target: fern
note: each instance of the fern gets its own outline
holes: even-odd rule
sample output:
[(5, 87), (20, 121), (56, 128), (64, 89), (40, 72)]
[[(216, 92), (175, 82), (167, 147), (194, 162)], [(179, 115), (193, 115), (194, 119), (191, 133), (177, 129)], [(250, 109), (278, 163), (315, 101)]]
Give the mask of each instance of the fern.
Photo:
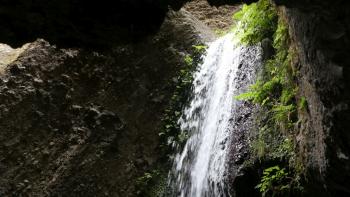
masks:
[(209, 46), (203, 45), (192, 45), (192, 46), (195, 50), (195, 52), (203, 54), (206, 50), (208, 47)]
[(268, 195), (269, 193), (272, 196), (284, 194), (283, 193), (290, 188), (290, 186), (289, 185), (284, 183), (288, 178), (288, 174), (284, 168), (281, 169), (279, 166), (274, 166), (268, 168), (264, 170), (263, 175), (263, 176), (260, 183), (255, 187), (261, 192), (263, 197)]
[(276, 25), (277, 17), (276, 11), (273, 6), (271, 6), (269, 0), (260, 0), (259, 2), (248, 5), (243, 5), (242, 10), (236, 13), (233, 17), (234, 20), (238, 20), (239, 22), (235, 28), (236, 34), (239, 38), (242, 43), (249, 44), (255, 44), (261, 41), (263, 38), (268, 37), (274, 33), (276, 29)]
[(293, 104), (289, 104), (291, 105), (277, 105), (272, 108), (273, 115), (273, 119), (277, 122), (283, 124), (288, 124), (290, 120), (289, 116), (290, 118), (291, 113), (295, 111), (295, 105)]
[(283, 168), (276, 166), (265, 169), (260, 183), (256, 187), (261, 192), (262, 196), (283, 196), (292, 190), (295, 191), (300, 191), (300, 175), (303, 169), (297, 160), (295, 152), (294, 142), (291, 134), (294, 130), (294, 126), (297, 121), (297, 107), (304, 110), (307, 106), (306, 98), (301, 98), (297, 105), (296, 100), (297, 86), (294, 80), (295, 72), (292, 67), (292, 55), (288, 28), (282, 20), (278, 20), (276, 12), (270, 4), (268, 0), (261, 0), (248, 6), (244, 5), (241, 11), (234, 15), (234, 19), (239, 20), (236, 26), (235, 32), (241, 43), (250, 45), (259, 43), (265, 38), (269, 38), (273, 40), (273, 46), (275, 50), (274, 56), (270, 59), (265, 61), (262, 73), (259, 80), (253, 85), (249, 87), (248, 91), (236, 96), (235, 99), (249, 101), (263, 107), (261, 117), (258, 117), (259, 131), (251, 143), (253, 153), (257, 158), (265, 160), (284, 161), (288, 160), (291, 177), (288, 177), (289, 173)]

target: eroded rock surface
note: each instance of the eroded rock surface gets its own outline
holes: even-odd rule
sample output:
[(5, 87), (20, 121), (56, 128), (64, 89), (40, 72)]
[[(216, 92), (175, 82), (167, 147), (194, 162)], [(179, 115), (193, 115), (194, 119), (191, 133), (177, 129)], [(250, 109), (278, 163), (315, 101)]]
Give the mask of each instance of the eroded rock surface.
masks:
[(6, 44), (1, 44), (0, 42), (0, 75), (4, 73), (4, 70), (8, 64), (9, 64), (16, 60), (21, 53), (27, 49), (28, 45), (29, 44), (26, 44), (20, 48), (14, 49), (10, 47), (10, 46)]
[(43, 40), (38, 40), (30, 44), (17, 60), (6, 67), (5, 73), (0, 80), (0, 196), (135, 196), (136, 191), (135, 180), (152, 167), (161, 156), (157, 149), (159, 141), (158, 131), (162, 114), (174, 90), (172, 81), (184, 64), (184, 56), (193, 49), (192, 45), (198, 44), (211, 39), (211, 32), (202, 25), (186, 11), (169, 13), (159, 32), (142, 43), (134, 44), (116, 45), (109, 50), (96, 52), (85, 49), (61, 49)]
[(240, 5), (223, 5), (218, 7), (212, 6), (210, 6), (208, 2), (205, 0), (194, 0), (185, 4), (183, 8), (189, 11), (197, 18), (208, 26), (215, 31), (219, 31), (218, 33), (224, 32), (229, 30), (232, 26), (234, 21), (232, 19), (233, 14), (239, 10), (240, 9)]
[(293, 42), (297, 49), (298, 58), (294, 62), (295, 71), (298, 72), (298, 77), (299, 94), (307, 99), (307, 112), (299, 110), (299, 115), (302, 121), (299, 127), (300, 132), (297, 136), (299, 153), (308, 171), (309, 195), (320, 196), (349, 196), (350, 192), (349, 187), (350, 167), (350, 137), (348, 131), (350, 127), (350, 113), (349, 109), (350, 99), (350, 76), (348, 52), (350, 49), (350, 28), (349, 23), (350, 19), (350, 15), (349, 11), (350, 5), (348, 1), (319, 1), (315, 0), (306, 2), (302, 1), (275, 1), (279, 4), (284, 4), (287, 8), (282, 12), (289, 24), (290, 32)]

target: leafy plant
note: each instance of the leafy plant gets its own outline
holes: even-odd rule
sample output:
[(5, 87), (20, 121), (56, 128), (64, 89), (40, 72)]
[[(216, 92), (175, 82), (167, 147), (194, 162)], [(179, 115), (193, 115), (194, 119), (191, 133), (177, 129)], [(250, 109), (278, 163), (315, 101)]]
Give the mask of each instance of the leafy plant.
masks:
[(285, 138), (281, 144), (278, 147), (274, 154), (274, 158), (281, 158), (285, 157), (290, 158), (294, 156), (294, 146), (293, 141), (289, 138)]
[(186, 131), (181, 131), (179, 135), (178, 136), (178, 141), (181, 145), (182, 144), (185, 142), (186, 142), (186, 141), (189, 137), (188, 132)]
[(182, 111), (190, 96), (190, 91), (192, 86), (193, 78), (193, 73), (198, 65), (201, 63), (203, 54), (206, 50), (207, 46), (199, 44), (200, 45), (193, 45), (192, 47), (191, 54), (187, 54), (183, 59), (183, 64), (181, 68), (177, 74), (177, 77), (172, 79), (171, 87), (173, 88), (173, 94), (170, 100), (167, 108), (164, 112), (162, 119), (162, 127), (159, 131), (160, 140), (161, 142), (160, 147), (164, 156), (165, 157), (169, 156), (168, 154), (173, 152), (173, 149), (177, 147), (181, 147), (188, 138), (188, 133), (184, 131), (181, 131), (178, 121), (181, 115), (181, 111)]
[(281, 23), (281, 21), (280, 21), (274, 34), (274, 38), (273, 47), (276, 49), (286, 49), (284, 48), (288, 47), (288, 43), (287, 43), (289, 39), (289, 35), (287, 26)]
[(264, 170), (262, 178), (260, 183), (256, 187), (261, 193), (263, 197), (269, 194), (271, 194), (268, 196), (274, 196), (280, 194), (282, 194), (291, 188), (290, 187), (288, 183), (289, 176), (288, 178), (288, 173), (283, 167), (282, 169), (278, 166), (274, 166), (268, 168)]
[(161, 195), (165, 193), (166, 184), (166, 180), (167, 178), (166, 173), (158, 170), (152, 170), (154, 171), (144, 173), (143, 176), (139, 177), (136, 181), (137, 193), (138, 196), (150, 197), (154, 197), (163, 196)]
[(291, 114), (295, 111), (295, 107), (296, 108), (294, 104), (289, 104), (291, 105), (276, 105), (271, 109), (273, 113), (273, 119), (274, 119), (276, 123), (280, 124), (283, 129), (285, 129), (284, 126), (285, 126), (289, 128), (292, 120), (291, 119)]
[(190, 55), (186, 55), (184, 59), (184, 62), (187, 64), (185, 65), (191, 66), (193, 63), (193, 59)]
[(282, 92), (280, 99), (280, 102), (285, 105), (286, 105), (293, 102), (293, 100), (295, 97), (297, 89), (294, 89), (287, 87), (283, 89)]
[(275, 8), (270, 4), (269, 0), (261, 0), (256, 3), (253, 3), (249, 5), (243, 5), (242, 10), (233, 15), (233, 19), (239, 21), (237, 25), (234, 29), (236, 31), (236, 35), (242, 43), (249, 44), (255, 44), (261, 41), (265, 38), (268, 37), (274, 33), (276, 29), (277, 14)]
[(145, 174), (137, 179), (137, 184), (142, 185), (146, 184), (150, 181), (151, 181), (155, 174), (157, 174), (157, 172), (150, 173), (146, 172), (147, 173), (143, 173)]
[(282, 166), (289, 164), (289, 172), (279, 166), (275, 166), (265, 169), (260, 183), (257, 187), (263, 196), (269, 196), (280, 195), (287, 191), (295, 191), (301, 188), (300, 183), (301, 175), (303, 171), (302, 163), (297, 160), (295, 150), (293, 133), (297, 122), (297, 107), (304, 110), (307, 106), (306, 98), (302, 97), (297, 104), (296, 96), (298, 89), (297, 85), (294, 80), (296, 73), (291, 64), (294, 50), (291, 48), (288, 27), (281, 19), (277, 20), (277, 14), (272, 5), (270, 5), (268, 0), (261, 0), (255, 4), (248, 5), (243, 6), (243, 9), (234, 16), (238, 21), (235, 31), (243, 44), (255, 44), (266, 38), (273, 40), (273, 45), (275, 53), (269, 60), (265, 61), (262, 72), (256, 83), (250, 86), (247, 92), (241, 94), (235, 97), (235, 99), (249, 101), (260, 106), (262, 110), (261, 115), (257, 117), (257, 123), (260, 129), (257, 134), (253, 139), (251, 144), (252, 152), (260, 161), (266, 160), (279, 161)]
[(255, 139), (252, 143), (252, 147), (254, 151), (254, 152), (259, 159), (263, 159), (267, 154), (266, 154), (269, 150), (270, 147), (269, 146), (267, 142), (270, 140), (266, 139), (268, 136), (268, 135), (270, 132), (269, 128), (266, 126), (262, 126), (264, 127), (260, 128), (259, 133), (257, 139)]
[[(250, 101), (265, 107), (268, 112), (268, 120), (265, 124), (275, 130), (285, 131), (292, 127), (294, 120), (294, 113), (296, 110), (295, 97), (297, 89), (290, 72), (291, 63), (291, 59), (288, 52), (289, 48), (289, 41), (288, 30), (285, 24), (281, 21), (279, 21), (275, 30), (276, 31), (273, 35), (274, 44), (276, 55), (265, 63), (263, 77), (250, 87), (248, 92), (246, 92), (235, 97), (234, 99)], [(257, 4), (267, 5), (264, 0), (260, 0)], [(252, 9), (257, 9), (256, 5), (252, 8), (246, 8), (250, 13)]]
[(250, 88), (248, 92), (244, 93), (241, 94), (235, 97), (236, 99), (241, 100), (252, 101), (252, 102), (257, 104), (264, 105), (267, 103), (269, 103), (272, 98), (277, 94), (279, 94), (282, 85), (279, 78), (275, 77), (270, 80), (266, 82), (265, 83), (259, 80), (253, 85)]
[(203, 54), (206, 50), (208, 47), (209, 46), (203, 45), (193, 45), (192, 47), (194, 48), (197, 53), (202, 53)]

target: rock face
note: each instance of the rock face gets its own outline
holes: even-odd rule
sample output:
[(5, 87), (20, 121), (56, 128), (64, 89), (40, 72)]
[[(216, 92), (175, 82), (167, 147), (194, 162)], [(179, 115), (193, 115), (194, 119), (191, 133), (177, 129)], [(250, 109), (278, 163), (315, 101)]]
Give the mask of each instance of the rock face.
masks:
[[(231, 119), (233, 129), (232, 130), (229, 153), (228, 168), (230, 187), (230, 194), (233, 196), (251, 196), (249, 197), (259, 196), (259, 192), (253, 189), (258, 181), (258, 177), (257, 173), (251, 172), (245, 167), (244, 162), (251, 158), (250, 151), (251, 140), (258, 131), (258, 126), (255, 121), (256, 115), (260, 110), (258, 106), (247, 101), (238, 101), (237, 99), (233, 113), (234, 115), (232, 121)], [(239, 95), (242, 93), (247, 92), (250, 86), (255, 83), (258, 75), (261, 71), (263, 66), (263, 48), (260, 46), (247, 46), (242, 48), (241, 56), (239, 58), (241, 62), (235, 80), (236, 91), (233, 95)]]
[(158, 131), (162, 114), (175, 88), (171, 82), (184, 64), (184, 55), (193, 50), (193, 46), (211, 38), (212, 34), (207, 28), (185, 11), (169, 13), (157, 34), (137, 44), (119, 44), (106, 51), (95, 52), (87, 49), (60, 49), (43, 40), (38, 40), (28, 45), (27, 49), (12, 63), (5, 68), (5, 74), (0, 76), (0, 196), (136, 196), (135, 180), (153, 166), (160, 157), (157, 148), (159, 142)]
[(349, 68), (350, 62), (347, 54), (350, 49), (350, 28), (349, 24), (350, 18), (350, 3), (346, 1), (310, 1), (310, 2), (298, 1), (275, 1), (287, 6), (282, 13), (288, 22), (292, 38), (297, 50), (297, 59), (294, 63), (295, 69), (298, 73), (299, 94), (307, 99), (307, 112), (298, 111), (302, 121), (300, 125), (300, 132), (297, 137), (298, 141), (298, 148), (308, 171), (308, 175), (310, 186), (310, 193), (314, 196), (350, 196), (350, 182), (347, 181), (350, 175), (350, 136), (348, 130), (350, 127), (350, 113), (349, 109), (350, 99), (350, 72)]
[(212, 29), (218, 31), (224, 32), (229, 30), (233, 24), (232, 15), (240, 9), (240, 5), (225, 5), (217, 7), (211, 6), (209, 4), (206, 0), (194, 0), (185, 4), (183, 7), (185, 9), (192, 13), (193, 15)]
[(0, 42), (0, 74), (3, 74), (4, 70), (6, 66), (7, 65), (11, 63), (16, 60), (21, 53), (25, 50), (26, 50), (28, 45), (24, 45), (23, 47), (15, 49), (12, 48), (6, 44), (1, 44)]

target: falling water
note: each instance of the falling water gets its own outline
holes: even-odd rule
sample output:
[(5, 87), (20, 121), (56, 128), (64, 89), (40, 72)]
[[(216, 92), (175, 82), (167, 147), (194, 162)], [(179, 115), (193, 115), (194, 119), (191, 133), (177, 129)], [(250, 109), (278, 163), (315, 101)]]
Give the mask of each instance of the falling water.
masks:
[(194, 76), (193, 89), (193, 98), (189, 106), (183, 112), (183, 116), (179, 121), (182, 131), (187, 131), (191, 135), (184, 147), (181, 153), (177, 154), (174, 162), (172, 183), (175, 188), (175, 192), (174, 196), (189, 197), (209, 197), (229, 196), (225, 182), (226, 172), (225, 168), (226, 162), (227, 148), (226, 143), (228, 140), (230, 129), (230, 120), (232, 117), (232, 111), (234, 103), (233, 94), (235, 91), (235, 76), (238, 69), (240, 53), (242, 48), (234, 45), (232, 33), (225, 36), (210, 44), (203, 62)]

